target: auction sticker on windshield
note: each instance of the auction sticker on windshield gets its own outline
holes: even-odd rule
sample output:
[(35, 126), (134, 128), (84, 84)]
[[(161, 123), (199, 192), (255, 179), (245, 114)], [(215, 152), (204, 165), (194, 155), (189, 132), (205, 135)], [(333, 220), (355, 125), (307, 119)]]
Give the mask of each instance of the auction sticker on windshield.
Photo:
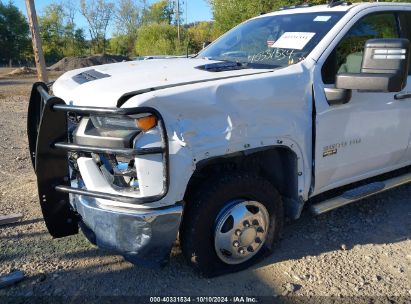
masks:
[(271, 46), (274, 48), (280, 48), (291, 49), (302, 50), (315, 35), (315, 33), (305, 32), (286, 32)]
[(326, 22), (330, 20), (331, 18), (331, 16), (318, 16), (313, 20), (316, 22)]

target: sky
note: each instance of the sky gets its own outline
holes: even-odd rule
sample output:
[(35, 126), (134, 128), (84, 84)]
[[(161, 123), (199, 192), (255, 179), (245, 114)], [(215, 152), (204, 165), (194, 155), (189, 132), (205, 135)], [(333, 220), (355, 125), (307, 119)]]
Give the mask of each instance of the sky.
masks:
[[(180, 0), (180, 4), (184, 11), (184, 21), (188, 23), (200, 21), (210, 21), (212, 18), (212, 14), (211, 9), (206, 0)], [(54, 3), (60, 3), (62, 0), (34, 0), (38, 16), (42, 14), (44, 8), (48, 5)], [(81, 15), (79, 11), (76, 17), (76, 23), (78, 27), (86, 27), (87, 25), (85, 19)], [(26, 16), (26, 9), (24, 0), (11, 0)], [(112, 26), (109, 30), (109, 37), (112, 33), (113, 29)], [(147, 2), (151, 3), (156, 2), (155, 0), (150, 0)]]

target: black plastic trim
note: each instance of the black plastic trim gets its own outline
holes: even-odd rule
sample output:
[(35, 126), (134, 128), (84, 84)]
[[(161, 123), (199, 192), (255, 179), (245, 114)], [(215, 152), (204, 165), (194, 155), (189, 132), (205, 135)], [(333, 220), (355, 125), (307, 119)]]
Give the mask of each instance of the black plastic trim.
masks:
[(394, 98), (397, 100), (400, 100), (411, 99), (411, 93), (398, 93), (400, 94), (396, 94)]
[(151, 148), (136, 149), (118, 148), (113, 148), (99, 147), (83, 145), (72, 144), (64, 142), (57, 142), (52, 145), (56, 149), (62, 149), (68, 151), (74, 152), (76, 151), (81, 152), (98, 153), (115, 154), (125, 156), (138, 156), (152, 154), (161, 154), (165, 151), (164, 148), (159, 147)]
[(351, 100), (352, 96), (352, 90), (329, 88), (325, 87), (327, 88), (324, 88), (324, 92), (328, 103), (331, 106), (346, 104)]
[(57, 105), (52, 109), (55, 111), (71, 112), (73, 113), (87, 115), (97, 115), (112, 116), (110, 115), (124, 116), (147, 113), (159, 116), (158, 118), (162, 118), (158, 111), (153, 108), (148, 107), (128, 108), (112, 108), (94, 107), (76, 106), (63, 104), (61, 105)]
[(132, 204), (146, 204), (154, 202), (152, 201), (158, 201), (164, 196), (160, 194), (155, 196), (138, 198), (122, 195), (118, 195), (106, 193), (96, 191), (92, 191), (63, 185), (59, 185), (55, 187), (56, 191), (63, 193), (68, 193), (103, 199), (115, 201), (123, 203)]
[(398, 92), (402, 90), (405, 85), (400, 76), (396, 74), (382, 73), (361, 73), (353, 74), (347, 73), (343, 73), (336, 76), (336, 89), (355, 90), (360, 90), (380, 92)]
[(329, 2), (328, 7), (331, 8), (338, 6), (351, 6), (352, 4), (351, 2), (342, 0), (332, 0), (330, 1)]
[[(306, 3), (304, 4), (294, 5), (281, 7), (280, 6), (279, 11), (289, 10), (293, 9), (302, 8), (308, 8), (314, 6), (314, 4)], [(267, 13), (261, 13), (261, 15), (265, 14)]]

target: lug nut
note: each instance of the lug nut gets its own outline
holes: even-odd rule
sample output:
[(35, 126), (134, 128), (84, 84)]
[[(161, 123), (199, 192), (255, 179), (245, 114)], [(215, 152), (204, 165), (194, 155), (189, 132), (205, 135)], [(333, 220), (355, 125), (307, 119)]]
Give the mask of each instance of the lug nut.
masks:
[(243, 222), (243, 225), (246, 227), (250, 227), (250, 225), (249, 220), (248, 222), (247, 220)]
[(264, 233), (264, 229), (262, 227), (258, 227), (257, 230), (258, 233)]
[(245, 248), (241, 248), (237, 251), (241, 254), (245, 254), (247, 252), (243, 249)]
[(254, 252), (254, 250), (252, 246), (248, 246), (247, 251), (250, 252)]
[(255, 226), (259, 226), (259, 224), (258, 220), (253, 220), (252, 224)]
[(236, 237), (237, 236), (240, 236), (241, 234), (241, 230), (237, 229), (235, 232)]
[(240, 245), (238, 241), (234, 241), (233, 244), (234, 247), (239, 247), (239, 245)]
[(260, 244), (262, 242), (260, 238), (258, 236), (255, 240), (256, 243)]

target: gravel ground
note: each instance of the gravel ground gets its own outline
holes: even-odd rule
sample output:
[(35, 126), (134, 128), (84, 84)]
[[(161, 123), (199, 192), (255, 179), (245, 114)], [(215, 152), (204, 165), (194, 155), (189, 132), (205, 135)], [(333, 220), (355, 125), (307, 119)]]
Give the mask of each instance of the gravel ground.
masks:
[(169, 265), (162, 269), (150, 269), (131, 265), (118, 256), (99, 250), (89, 243), (82, 234), (54, 241), (48, 234), (44, 225), (36, 193), (35, 179), (28, 155), (25, 125), (27, 101), (33, 79), (5, 79), (0, 77), (0, 216), (20, 212), (24, 214), (24, 220), (18, 224), (0, 227), (0, 276), (18, 268), (26, 273), (25, 280), (11, 287), (0, 289), (0, 296), (36, 296), (51, 295), (86, 296), (126, 296), (133, 295), (154, 296), (177, 296), (213, 295), (236, 296), (242, 295), (259, 296), (288, 295), (295, 302), (313, 297), (315, 302), (333, 297), (358, 304), (360, 297), (372, 297), (388, 303), (411, 303), (411, 206), (410, 202), (411, 186), (405, 186), (315, 218), (307, 210), (299, 221), (286, 223), (284, 235), (274, 254), (249, 270), (212, 279), (201, 278), (185, 263), (179, 248), (175, 245)]

